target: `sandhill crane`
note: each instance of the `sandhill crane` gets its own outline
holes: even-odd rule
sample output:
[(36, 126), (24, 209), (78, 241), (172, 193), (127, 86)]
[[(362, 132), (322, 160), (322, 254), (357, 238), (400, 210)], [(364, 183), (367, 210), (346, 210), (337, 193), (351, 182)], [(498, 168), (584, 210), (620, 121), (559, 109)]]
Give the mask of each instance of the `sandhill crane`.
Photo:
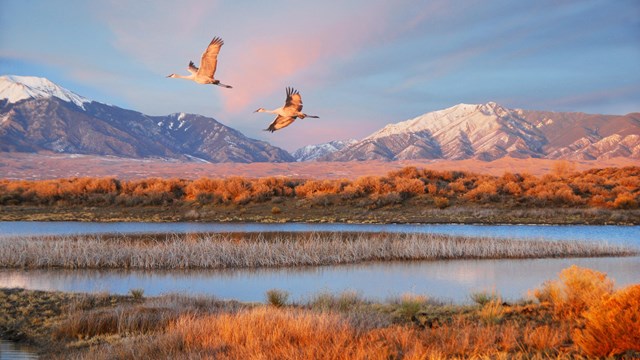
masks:
[(284, 106), (273, 110), (266, 110), (263, 108), (258, 109), (254, 112), (265, 112), (279, 115), (275, 119), (265, 131), (273, 132), (289, 125), (294, 122), (297, 118), (304, 119), (305, 117), (314, 118), (319, 118), (319, 116), (308, 115), (301, 112), (303, 105), (299, 92), (293, 88), (287, 86), (286, 91), (287, 96)]
[(196, 67), (191, 60), (187, 69), (191, 74), (187, 76), (184, 76), (176, 74), (171, 74), (166, 77), (173, 78), (179, 78), (191, 80), (200, 84), (212, 84), (228, 88), (232, 88), (232, 86), (220, 83), (220, 80), (215, 80), (214, 77), (217, 65), (217, 58), (221, 47), (224, 43), (222, 39), (218, 37), (214, 37), (207, 48), (202, 54), (200, 68)]

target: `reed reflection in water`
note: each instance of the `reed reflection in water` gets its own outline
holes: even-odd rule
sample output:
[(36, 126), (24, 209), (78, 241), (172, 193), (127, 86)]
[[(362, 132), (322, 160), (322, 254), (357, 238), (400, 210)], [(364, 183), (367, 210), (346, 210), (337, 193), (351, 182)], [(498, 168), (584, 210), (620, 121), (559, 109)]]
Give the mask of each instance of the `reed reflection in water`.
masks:
[(222, 270), (146, 271), (118, 270), (0, 270), (0, 286), (32, 289), (80, 292), (108, 292), (126, 294), (132, 289), (144, 289), (145, 297), (169, 293), (202, 294), (243, 301), (263, 301), (267, 290), (276, 288), (289, 291), (292, 300), (301, 300), (323, 291), (338, 293), (349, 290), (356, 291), (366, 298), (383, 300), (388, 297), (405, 293), (421, 294), (458, 303), (469, 302), (469, 293), (486, 290), (497, 292), (506, 299), (515, 300), (526, 296), (527, 291), (540, 286), (544, 281), (555, 278), (561, 270), (574, 264), (607, 273), (619, 287), (634, 283), (640, 283), (640, 256), (631, 257), (552, 259), (415, 261), (409, 262), (372, 262), (360, 264), (313, 267)]

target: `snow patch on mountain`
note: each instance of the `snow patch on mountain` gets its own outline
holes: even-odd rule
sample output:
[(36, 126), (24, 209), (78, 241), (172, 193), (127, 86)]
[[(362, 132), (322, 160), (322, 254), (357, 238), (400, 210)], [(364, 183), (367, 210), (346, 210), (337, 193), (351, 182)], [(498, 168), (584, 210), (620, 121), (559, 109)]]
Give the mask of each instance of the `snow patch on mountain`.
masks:
[(84, 109), (84, 104), (93, 102), (92, 101), (57, 85), (45, 78), (26, 76), (4, 75), (0, 77), (0, 99), (6, 99), (10, 103), (16, 103), (20, 101), (32, 98), (34, 99), (55, 97), (64, 101), (72, 103)]
[(358, 141), (354, 139), (350, 139), (346, 140), (338, 140), (320, 144), (306, 146), (297, 150), (292, 154), (295, 159), (298, 162), (315, 160), (321, 157), (326, 155), (340, 150), (350, 145), (357, 143)]

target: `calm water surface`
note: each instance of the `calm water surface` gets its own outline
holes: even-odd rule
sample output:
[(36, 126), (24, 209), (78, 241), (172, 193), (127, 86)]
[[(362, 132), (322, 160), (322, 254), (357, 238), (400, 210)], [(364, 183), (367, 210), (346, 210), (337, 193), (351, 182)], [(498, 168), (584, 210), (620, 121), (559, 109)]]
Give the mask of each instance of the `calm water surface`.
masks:
[(293, 300), (302, 300), (311, 295), (326, 291), (337, 293), (349, 290), (358, 292), (367, 298), (383, 300), (388, 297), (408, 293), (422, 294), (459, 303), (468, 302), (470, 293), (477, 291), (496, 291), (506, 299), (519, 299), (527, 295), (527, 291), (540, 286), (544, 281), (556, 278), (561, 270), (574, 264), (604, 272), (616, 280), (618, 287), (640, 282), (640, 257), (616, 258), (539, 259), (527, 260), (463, 260), (396, 262), (378, 262), (350, 265), (294, 268), (174, 271), (88, 270), (0, 270), (0, 284), (6, 287), (18, 287), (30, 289), (82, 292), (97, 292), (106, 291), (125, 295), (132, 289), (144, 289), (144, 295), (153, 296), (168, 293), (202, 294), (211, 295), (226, 299), (236, 299), (244, 301), (264, 301), (265, 291), (275, 288), (289, 291)]

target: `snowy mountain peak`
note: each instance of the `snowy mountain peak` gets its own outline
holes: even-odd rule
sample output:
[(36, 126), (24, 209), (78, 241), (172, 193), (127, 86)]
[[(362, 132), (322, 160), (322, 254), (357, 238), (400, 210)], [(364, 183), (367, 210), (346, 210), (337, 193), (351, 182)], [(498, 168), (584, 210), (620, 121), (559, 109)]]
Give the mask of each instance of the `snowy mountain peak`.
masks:
[(512, 111), (494, 102), (488, 102), (484, 104), (466, 104), (462, 103), (445, 109), (431, 112), (424, 114), (412, 119), (388, 125), (363, 140), (373, 140), (393, 135), (419, 132), (424, 131), (436, 132), (441, 129), (450, 128), (452, 125), (465, 123), (470, 120), (474, 122), (482, 122), (483, 118), (494, 117), (502, 117), (506, 116)]
[(45, 78), (26, 76), (4, 75), (0, 77), (0, 99), (7, 99), (9, 103), (16, 103), (22, 100), (33, 98), (34, 99), (55, 97), (64, 101), (73, 103), (78, 106), (84, 109), (84, 104), (92, 101), (85, 98), (57, 85)]

